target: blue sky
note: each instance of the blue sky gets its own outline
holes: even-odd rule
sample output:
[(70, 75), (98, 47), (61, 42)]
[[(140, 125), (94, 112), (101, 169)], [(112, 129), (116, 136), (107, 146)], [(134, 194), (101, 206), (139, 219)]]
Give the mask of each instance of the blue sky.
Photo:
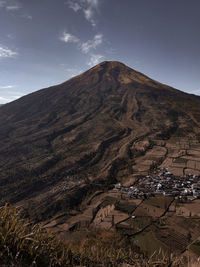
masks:
[(7, 103), (24, 95), (37, 90), (66, 81), (71, 77), (82, 72), (104, 60), (115, 60), (120, 61), (152, 78), (184, 91), (200, 95), (200, 15), (200, 0), (194, 0), (90, 0), (0, 0), (0, 103)]

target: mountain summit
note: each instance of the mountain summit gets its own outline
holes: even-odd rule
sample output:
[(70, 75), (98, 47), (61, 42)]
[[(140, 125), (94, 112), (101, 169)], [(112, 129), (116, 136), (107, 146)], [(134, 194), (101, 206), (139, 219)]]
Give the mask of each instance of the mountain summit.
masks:
[[(173, 148), (168, 149), (168, 145), (171, 140), (189, 138), (198, 142), (200, 134), (200, 97), (184, 93), (151, 79), (119, 62), (103, 62), (89, 70), (59, 85), (37, 91), (1, 107), (0, 112), (0, 197), (2, 201), (7, 201), (24, 203), (24, 199), (29, 199), (39, 216), (45, 216), (63, 209), (69, 209), (80, 204), (83, 198), (90, 193), (119, 181), (127, 181), (147, 172), (155, 165), (170, 159), (170, 153), (180, 153)], [(184, 171), (188, 169), (198, 172), (200, 168), (196, 164), (193, 168), (186, 165)], [(154, 149), (158, 152), (149, 155)]]

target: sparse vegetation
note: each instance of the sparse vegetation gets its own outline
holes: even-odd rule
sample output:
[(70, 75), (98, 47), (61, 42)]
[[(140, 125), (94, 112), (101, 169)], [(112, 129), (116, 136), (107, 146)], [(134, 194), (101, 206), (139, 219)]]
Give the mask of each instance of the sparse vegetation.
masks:
[(197, 241), (193, 243), (190, 247), (190, 248), (193, 252), (199, 256), (200, 256), (200, 241)]
[(114, 235), (110, 233), (98, 233), (98, 238), (95, 234), (77, 245), (73, 244), (65, 243), (56, 239), (53, 234), (47, 232), (37, 226), (30, 226), (25, 220), (21, 218), (21, 214), (20, 210), (6, 204), (5, 206), (0, 208), (0, 253), (1, 263), (5, 266), (17, 266), (21, 267), (26, 266), (120, 266), (124, 263), (128, 263), (132, 266), (168, 266), (172, 260), (171, 257), (165, 255), (160, 251), (147, 258), (140, 252), (136, 246), (130, 244), (124, 239), (120, 239), (120, 236)]
[(6, 205), (0, 209), (0, 252), (1, 264), (5, 264), (7, 266), (63, 266), (69, 263), (70, 259), (69, 250), (61, 241), (57, 241), (52, 234), (48, 233), (36, 226), (32, 228), (26, 221), (22, 219), (20, 214), (20, 210), (17, 209), (8, 205)]
[(131, 213), (135, 210), (136, 206), (127, 202), (120, 202), (122, 201), (118, 202), (115, 204), (115, 209), (123, 212), (129, 214), (133, 214)]

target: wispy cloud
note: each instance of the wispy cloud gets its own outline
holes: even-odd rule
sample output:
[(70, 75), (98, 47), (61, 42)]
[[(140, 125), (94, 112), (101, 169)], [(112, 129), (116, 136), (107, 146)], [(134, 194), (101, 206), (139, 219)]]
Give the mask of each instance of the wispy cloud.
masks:
[(88, 41), (81, 44), (80, 48), (83, 53), (87, 54), (92, 50), (96, 49), (98, 46), (102, 44), (103, 40), (103, 35), (101, 34), (96, 34), (92, 40), (88, 40)]
[(193, 94), (198, 94), (199, 96), (200, 93), (200, 89), (192, 89), (190, 92)]
[(24, 14), (20, 16), (22, 17), (20, 18), (29, 19), (27, 20), (32, 20), (34, 18), (30, 15), (28, 14)]
[(79, 43), (80, 42), (79, 38), (78, 38), (75, 36), (67, 32), (63, 32), (60, 38), (61, 41), (68, 43)]
[(99, 0), (69, 0), (67, 3), (69, 8), (73, 9), (74, 12), (78, 12), (79, 11), (83, 12), (83, 14), (86, 20), (90, 22), (92, 26), (96, 26), (96, 14), (98, 10), (99, 4)]
[[(84, 54), (89, 56), (89, 60), (87, 63), (87, 65), (91, 67), (98, 64), (100, 62), (104, 59), (104, 56), (103, 55), (94, 53), (94, 49), (95, 51), (103, 42), (103, 34), (98, 34), (94, 35), (93, 39), (83, 42), (77, 37), (67, 32), (64, 32), (60, 38), (60, 40), (66, 43), (74, 43), (76, 44), (76, 48), (78, 49)], [(81, 73), (74, 69), (73, 69), (70, 68), (66, 69), (69, 74), (71, 74), (71, 77), (77, 75)]]
[(81, 50), (82, 53), (87, 54), (94, 50), (103, 43), (103, 34), (96, 34), (93, 38), (93, 39), (82, 42), (79, 38), (72, 34), (68, 32), (64, 31), (60, 37), (59, 39), (64, 42), (67, 43), (73, 43), (78, 44), (78, 49)]
[(5, 104), (9, 102), (13, 101), (23, 96), (21, 95), (10, 95), (12, 96), (7, 96), (3, 97), (5, 96), (0, 96), (0, 104)]
[(21, 9), (19, 8), (23, 8), (21, 6), (16, 4), (17, 5), (14, 5), (6, 6), (6, 10), (11, 11), (15, 11)]
[(83, 10), (85, 18), (93, 25), (91, 26), (96, 26), (96, 22), (94, 18), (94, 12), (92, 8), (90, 7), (88, 8)]
[(0, 100), (1, 104), (7, 103), (9, 100), (8, 98), (2, 97), (0, 95)]
[(4, 86), (0, 86), (0, 104), (4, 104), (15, 100), (23, 96), (25, 94), (19, 91), (16, 91), (17, 85), (2, 85)]
[(8, 11), (16, 11), (22, 8), (22, 7), (21, 3), (16, 0), (0, 0), (0, 8), (3, 8), (7, 10)]
[(102, 61), (104, 60), (104, 56), (99, 54), (91, 54), (90, 57), (90, 59), (88, 63), (86, 64), (91, 67), (92, 67), (98, 64)]
[(15, 87), (15, 85), (2, 85), (4, 86), (0, 86), (0, 89), (11, 89)]
[(10, 49), (6, 47), (0, 45), (0, 58), (12, 58), (18, 55), (18, 54), (17, 52)]
[(81, 5), (79, 3), (71, 1), (72, 0), (69, 0), (67, 3), (69, 7), (69, 8), (73, 9), (74, 12), (76, 12), (82, 9)]
[(23, 6), (21, 2), (22, 1), (14, 0), (0, 0), (0, 8), (2, 8), (9, 12), (15, 12), (21, 10), (22, 10), (22, 12), (20, 12), (18, 13), (19, 17), (25, 19), (31, 20), (34, 18), (29, 14), (25, 13), (23, 14)]

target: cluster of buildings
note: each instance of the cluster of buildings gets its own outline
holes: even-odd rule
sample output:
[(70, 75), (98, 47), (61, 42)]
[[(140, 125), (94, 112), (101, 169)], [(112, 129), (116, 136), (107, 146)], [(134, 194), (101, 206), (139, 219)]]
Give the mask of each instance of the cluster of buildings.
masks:
[(177, 177), (170, 173), (167, 168), (162, 168), (154, 171), (154, 173), (150, 175), (147, 175), (144, 179), (140, 179), (137, 184), (129, 187), (124, 187), (120, 184), (116, 184), (115, 188), (122, 193), (124, 193), (129, 198), (145, 198), (157, 195), (157, 194), (161, 194), (165, 196), (171, 196), (176, 197), (182, 199), (186, 198), (190, 196), (196, 198), (200, 198), (200, 175), (194, 175), (190, 174), (183, 177)]

